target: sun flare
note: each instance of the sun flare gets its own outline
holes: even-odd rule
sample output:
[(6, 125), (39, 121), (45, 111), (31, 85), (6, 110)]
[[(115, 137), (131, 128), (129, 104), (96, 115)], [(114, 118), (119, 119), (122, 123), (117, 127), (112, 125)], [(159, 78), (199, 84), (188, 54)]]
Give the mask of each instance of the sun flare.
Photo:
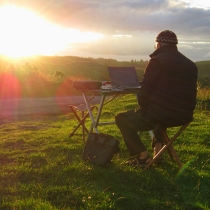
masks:
[(0, 54), (11, 57), (18, 57), (36, 55), (56, 55), (59, 51), (63, 49), (68, 45), (72, 43), (81, 42), (86, 42), (96, 40), (102, 37), (102, 35), (97, 33), (89, 32), (82, 32), (75, 29), (63, 28), (48, 22), (45, 20), (39, 17), (30, 11), (25, 9), (9, 6), (5, 6), (0, 8), (0, 26), (1, 30), (0, 41)]

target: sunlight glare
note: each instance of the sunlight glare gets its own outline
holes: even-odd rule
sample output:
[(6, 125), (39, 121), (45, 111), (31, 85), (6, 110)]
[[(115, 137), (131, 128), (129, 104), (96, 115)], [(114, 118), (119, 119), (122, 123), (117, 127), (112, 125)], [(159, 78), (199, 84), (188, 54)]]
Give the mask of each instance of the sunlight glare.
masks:
[(11, 57), (18, 57), (34, 55), (54, 55), (71, 43), (82, 42), (87, 42), (97, 40), (104, 36), (101, 34), (90, 32), (82, 32), (78, 30), (59, 27), (40, 18), (30, 11), (25, 9), (9, 6), (5, 6), (0, 8), (0, 26), (1, 30), (0, 43), (0, 54), (2, 54)]

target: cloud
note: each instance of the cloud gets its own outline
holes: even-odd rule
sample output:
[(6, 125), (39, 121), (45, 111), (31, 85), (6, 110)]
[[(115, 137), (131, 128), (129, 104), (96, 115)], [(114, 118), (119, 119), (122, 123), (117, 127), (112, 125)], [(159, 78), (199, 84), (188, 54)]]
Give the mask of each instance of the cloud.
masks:
[(98, 0), (64, 0), (60, 1), (54, 0), (49, 1), (37, 0), (26, 1), (24, 0), (11, 0), (6, 2), (20, 6), (29, 8), (43, 17), (60, 25), (67, 27), (75, 28), (83, 30), (88, 30), (103, 33), (115, 33), (116, 31), (124, 33), (131, 31), (145, 31), (158, 32), (161, 30), (168, 28), (175, 31), (181, 35), (187, 34), (193, 36), (199, 36), (203, 33), (202, 38), (206, 40), (209, 33), (210, 35), (210, 27), (209, 23), (210, 17), (210, 10), (207, 10), (199, 8), (189, 8), (187, 3), (181, 1), (171, 0), (108, 0), (104, 1)]
[[(101, 54), (99, 53), (103, 52), (103, 54), (127, 55), (134, 55), (139, 54), (137, 55), (146, 54), (144, 53), (149, 54), (154, 50), (154, 35), (149, 32), (139, 32), (139, 31), (132, 34), (134, 35), (130, 36), (126, 35), (117, 36), (107, 35), (102, 39), (104, 40), (99, 40), (95, 42), (88, 43), (84, 43), (78, 46), (78, 43), (77, 45), (77, 49), (79, 49), (82, 51), (90, 52), (97, 54)], [(147, 38), (148, 42), (145, 42), (145, 35)], [(148, 43), (150, 43), (150, 47), (148, 47)]]
[[(104, 1), (98, 0), (61, 0), (63, 1), (53, 0), (46, 1), (40, 0), (32, 0), (28, 1), (22, 0), (8, 0), (0, 2), (5, 4), (5, 2), (30, 9), (40, 16), (58, 25), (69, 28), (75, 28), (84, 31), (91, 31), (104, 34), (105, 38), (99, 42), (94, 42), (83, 45), (77, 45), (80, 50), (84, 50), (85, 52), (98, 53), (103, 51), (104, 55), (110, 53), (123, 55), (126, 51), (128, 55), (137, 54), (142, 55), (149, 54), (153, 49), (153, 43), (156, 35), (161, 31), (165, 29), (169, 29), (173, 31), (177, 34), (179, 41), (184, 42), (209, 42), (210, 26), (210, 9), (205, 9), (192, 7), (187, 3), (183, 1), (171, 0), (109, 0)], [(118, 39), (112, 36), (115, 34), (128, 34), (132, 36), (132, 38), (123, 37)], [(181, 46), (188, 54), (191, 49), (187, 46)], [(204, 58), (207, 53), (204, 49), (201, 54)], [(202, 49), (196, 49), (199, 53)]]
[(210, 52), (208, 52), (205, 56), (205, 58), (210, 60)]
[(205, 43), (205, 42), (203, 43), (192, 43), (188, 44), (182, 43), (178, 45), (178, 47), (180, 51), (181, 52), (192, 60), (194, 61), (198, 61), (205, 60), (209, 59), (208, 54), (210, 51), (210, 43)]
[(180, 31), (185, 29), (186, 33), (189, 30), (196, 29), (196, 31), (202, 30), (202, 27), (207, 28), (210, 16), (210, 11), (196, 8), (188, 8), (186, 3), (174, 0), (149, 0), (145, 1), (141, 0), (107, 0), (104, 2), (100, 0), (64, 0), (60, 1), (54, 0), (31, 0), (29, 1), (17, 0), (6, 1), (20, 6), (29, 8), (45, 18), (67, 27), (80, 28), (86, 30), (91, 30), (104, 32), (124, 31), (128, 31), (130, 30), (135, 31), (139, 30), (143, 31), (148, 30), (156, 32), (164, 28), (172, 27), (176, 30)]

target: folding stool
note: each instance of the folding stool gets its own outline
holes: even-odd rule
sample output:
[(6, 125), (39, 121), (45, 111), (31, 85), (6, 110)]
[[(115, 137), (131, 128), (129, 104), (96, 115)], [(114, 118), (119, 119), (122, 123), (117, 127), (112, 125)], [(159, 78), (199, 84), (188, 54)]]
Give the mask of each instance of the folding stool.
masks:
[(154, 129), (158, 129), (163, 139), (165, 144), (159, 152), (154, 156), (152, 160), (144, 169), (145, 170), (154, 164), (163, 153), (164, 153), (167, 149), (168, 153), (173, 161), (176, 161), (177, 165), (178, 163), (179, 168), (182, 168), (182, 164), (172, 144), (177, 138), (187, 127), (190, 123), (190, 122), (187, 123), (181, 126), (181, 128), (176, 132), (172, 138), (169, 138), (169, 137), (166, 130), (160, 125), (156, 125)]
[[(79, 122), (79, 123), (75, 128), (69, 135), (69, 138), (72, 137), (79, 127), (82, 126), (83, 141), (85, 142), (85, 134), (89, 132), (85, 125), (85, 121), (86, 119), (89, 115), (88, 111), (85, 115), (85, 113), (87, 110), (86, 105), (84, 104), (82, 104), (77, 106), (71, 105), (69, 105), (70, 108), (74, 115), (77, 119)], [(92, 107), (91, 105), (91, 112), (94, 108), (98, 108), (97, 107), (93, 105)], [(77, 113), (78, 111), (81, 112), (81, 116), (80, 118), (78, 114)]]

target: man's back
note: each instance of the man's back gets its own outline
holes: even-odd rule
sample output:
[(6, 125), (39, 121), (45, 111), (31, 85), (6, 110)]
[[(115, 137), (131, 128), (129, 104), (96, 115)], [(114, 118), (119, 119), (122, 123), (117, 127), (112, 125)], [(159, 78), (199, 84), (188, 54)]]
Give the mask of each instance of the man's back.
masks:
[(165, 122), (174, 120), (175, 124), (180, 124), (183, 122), (192, 120), (193, 114), (193, 110), (195, 109), (196, 101), (196, 94), (197, 72), (197, 68), (195, 64), (179, 52), (176, 47), (172, 45), (162, 47), (151, 55), (151, 59), (149, 64), (146, 70), (142, 84), (142, 89), (140, 95), (139, 101), (141, 106), (141, 95), (147, 100), (146, 105), (146, 113), (159, 120), (159, 119)]

